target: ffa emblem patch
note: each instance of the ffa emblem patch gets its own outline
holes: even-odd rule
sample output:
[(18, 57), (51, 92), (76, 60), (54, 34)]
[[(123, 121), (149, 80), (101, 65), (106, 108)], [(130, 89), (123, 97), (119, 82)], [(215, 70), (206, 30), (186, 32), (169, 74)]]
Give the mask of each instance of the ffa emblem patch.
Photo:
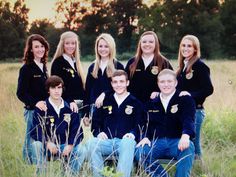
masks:
[(51, 126), (55, 126), (54, 125), (55, 120), (53, 116), (49, 116), (50, 124)]
[(108, 113), (111, 114), (112, 112), (112, 106), (108, 106)]
[(127, 105), (125, 111), (126, 114), (128, 115), (132, 114), (133, 110), (133, 106)]
[(151, 72), (153, 75), (157, 75), (158, 73), (158, 66), (152, 66)]
[(190, 72), (186, 74), (186, 79), (188, 79), (188, 80), (192, 78), (193, 76), (193, 72), (195, 71), (191, 70)]
[(69, 113), (65, 113), (67, 114), (64, 114), (64, 121), (68, 123), (68, 125), (71, 120), (71, 115)]
[(176, 113), (178, 110), (178, 104), (174, 105), (172, 105), (171, 109), (171, 113)]

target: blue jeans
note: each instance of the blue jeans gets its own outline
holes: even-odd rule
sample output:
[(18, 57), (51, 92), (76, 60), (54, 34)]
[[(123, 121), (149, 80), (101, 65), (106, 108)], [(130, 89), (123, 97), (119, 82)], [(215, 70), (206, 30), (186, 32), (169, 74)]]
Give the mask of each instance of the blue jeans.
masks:
[(201, 143), (201, 130), (202, 124), (204, 120), (205, 116), (205, 112), (204, 109), (196, 109), (195, 118), (195, 130), (196, 134), (194, 140), (193, 138), (193, 142), (195, 147), (195, 154), (199, 156), (200, 158), (202, 154)]
[(160, 139), (153, 140), (150, 148), (147, 144), (143, 148), (141, 147), (137, 148), (135, 154), (135, 159), (143, 166), (145, 170), (150, 176), (155, 177), (168, 177), (168, 175), (164, 168), (160, 165), (157, 159), (162, 158), (168, 158), (172, 159), (173, 158), (179, 161), (176, 165), (176, 172), (175, 177), (189, 177), (193, 163), (194, 157), (194, 146), (192, 142), (190, 141), (190, 147), (181, 152), (178, 148), (179, 139), (162, 138)]
[(130, 177), (132, 169), (134, 156), (134, 152), (136, 143), (135, 140), (128, 138), (118, 139), (120, 138), (115, 138), (111, 139), (103, 140), (97, 138), (93, 138), (91, 141), (91, 163), (93, 171), (93, 176), (96, 177), (100, 177), (101, 175), (101, 171), (103, 170), (104, 166), (104, 156), (114, 155), (118, 155), (118, 161), (117, 170), (115, 171), (122, 173), (122, 177)]
[[(69, 157), (65, 160), (68, 164), (68, 170), (70, 171), (67, 171), (70, 175), (77, 176), (79, 175), (79, 172), (82, 165), (84, 161), (87, 154), (87, 150), (85, 146), (81, 146), (80, 144), (76, 146), (75, 146), (72, 151)], [(49, 156), (51, 156), (50, 152), (46, 149), (42, 142), (38, 141), (33, 141), (31, 145), (32, 145), (32, 158), (33, 164), (36, 164), (37, 166), (37, 174), (45, 173), (46, 171), (47, 164), (46, 164), (48, 155)], [(62, 157), (61, 154), (66, 145), (64, 144), (58, 146), (59, 151), (57, 155), (55, 156), (59, 157)], [(63, 158), (61, 161), (63, 162)]]
[(30, 136), (30, 130), (32, 126), (34, 111), (35, 110), (29, 110), (25, 109), (24, 114), (24, 116), (26, 124), (26, 130), (24, 143), (23, 148), (23, 160), (28, 163), (31, 164), (32, 164), (32, 157), (31, 159), (32, 151), (31, 146), (32, 140)]

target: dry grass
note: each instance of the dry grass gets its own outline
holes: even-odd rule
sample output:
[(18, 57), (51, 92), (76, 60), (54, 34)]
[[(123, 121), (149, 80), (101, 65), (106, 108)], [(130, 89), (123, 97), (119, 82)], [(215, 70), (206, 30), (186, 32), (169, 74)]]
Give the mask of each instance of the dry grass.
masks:
[[(236, 102), (235, 94), (236, 86), (236, 61), (207, 61), (207, 63), (211, 69), (211, 75), (214, 87), (214, 94), (207, 99), (205, 106), (207, 115), (203, 130), (204, 160), (203, 164), (199, 163), (195, 163), (192, 175), (194, 177), (235, 177), (236, 171), (236, 155), (235, 151), (236, 145), (236, 132), (235, 128), (236, 124), (236, 112), (235, 108)], [(25, 177), (29, 176), (30, 177), (35, 176), (34, 167), (24, 164), (22, 160), (21, 152), (24, 138), (25, 124), (23, 118), (23, 105), (16, 97), (16, 92), (18, 73), (21, 64), (14, 64), (0, 64), (0, 88), (1, 92), (0, 97), (0, 159), (0, 177)], [(47, 176), (58, 176), (55, 171), (51, 171)], [(84, 62), (85, 69), (86, 71), (89, 64)], [(175, 60), (172, 65), (176, 66)], [(86, 176), (89, 177), (89, 176), (86, 172)], [(56, 167), (53, 166), (52, 169)]]

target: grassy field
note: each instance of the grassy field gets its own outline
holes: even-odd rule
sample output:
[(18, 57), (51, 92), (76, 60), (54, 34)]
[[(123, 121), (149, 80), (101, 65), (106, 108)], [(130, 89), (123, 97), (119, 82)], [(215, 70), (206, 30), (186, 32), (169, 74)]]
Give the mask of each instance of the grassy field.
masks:
[[(235, 110), (236, 102), (236, 61), (224, 61), (207, 61), (207, 63), (210, 67), (214, 88), (214, 94), (207, 99), (205, 106), (207, 115), (202, 132), (202, 140), (204, 151), (203, 158), (203, 162), (195, 162), (191, 177), (236, 177), (236, 108)], [(23, 105), (16, 97), (16, 91), (18, 74), (21, 64), (5, 63), (0, 65), (0, 146), (0, 177), (30, 177), (35, 176), (35, 167), (25, 164), (22, 160), (22, 153), (21, 155), (25, 129), (25, 123), (23, 117)], [(48, 172), (47, 176), (51, 177), (60, 176), (58, 170), (58, 164), (54, 163)], [(85, 176), (89, 177), (90, 173), (84, 170), (80, 177)], [(88, 63), (83, 63), (86, 69), (88, 67)]]

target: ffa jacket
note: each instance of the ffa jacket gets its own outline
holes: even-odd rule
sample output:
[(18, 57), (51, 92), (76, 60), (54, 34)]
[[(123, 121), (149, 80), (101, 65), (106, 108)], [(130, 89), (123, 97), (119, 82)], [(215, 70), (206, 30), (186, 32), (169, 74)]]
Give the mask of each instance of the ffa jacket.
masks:
[(182, 134), (187, 134), (192, 138), (193, 138), (195, 134), (194, 125), (195, 105), (193, 99), (189, 96), (183, 96), (179, 97), (179, 91), (176, 91), (175, 93), (170, 100), (170, 101), (165, 112), (165, 110), (160, 99), (160, 95), (156, 98), (155, 99), (150, 101), (147, 105), (148, 119), (148, 125), (147, 137), (151, 140), (158, 138), (165, 138), (163, 137), (172, 138), (180, 138)]
[(109, 139), (114, 138), (120, 138), (120, 139), (127, 133), (133, 133), (138, 141), (140, 138), (140, 131), (143, 127), (145, 122), (143, 117), (144, 113), (141, 102), (131, 95), (130, 95), (123, 101), (119, 107), (118, 106), (116, 102), (113, 94), (110, 95), (105, 97), (103, 106), (95, 111), (94, 114), (92, 121), (92, 128), (94, 132), (93, 132), (95, 137), (96, 136), (101, 132), (105, 132)]
[(65, 144), (76, 145), (80, 142), (82, 138), (82, 133), (80, 128), (79, 130), (80, 121), (79, 117), (77, 113), (73, 113), (70, 109), (68, 103), (64, 102), (65, 106), (60, 111), (59, 117), (58, 115), (51, 104), (49, 102), (47, 98), (46, 103), (48, 108), (46, 112), (42, 111), (37, 108), (35, 110), (34, 114), (32, 127), (30, 132), (30, 136), (36, 141), (40, 141), (44, 143), (48, 141), (50, 141), (56, 144)]
[[(158, 67), (156, 66), (154, 66), (154, 62), (152, 61), (149, 66), (145, 69), (145, 67), (144, 63), (142, 59), (140, 59), (137, 65), (136, 71), (134, 73), (132, 79), (130, 76), (130, 72), (129, 68), (132, 63), (134, 62), (134, 58), (131, 58), (128, 62), (126, 66), (125, 70), (128, 74), (130, 82), (130, 84), (128, 88), (128, 91), (137, 98), (144, 103), (146, 103), (150, 98), (151, 93), (155, 91), (155, 92), (159, 91), (157, 84)], [(172, 69), (172, 68), (169, 62), (165, 62), (164, 64), (164, 68), (167, 68)]]
[[(96, 78), (93, 77), (92, 74), (94, 67), (95, 64), (93, 62), (88, 69), (88, 71), (86, 81), (86, 94), (87, 99), (86, 99), (89, 104), (90, 104), (94, 103), (99, 95), (103, 92), (108, 92), (112, 91), (111, 80), (111, 78), (108, 78), (107, 74), (106, 73), (106, 68), (103, 74), (102, 73), (101, 69), (98, 70), (98, 77)], [(115, 67), (115, 69), (119, 69), (124, 70), (124, 69), (123, 65), (119, 62), (118, 61), (114, 61)]]
[(75, 69), (71, 67), (71, 66), (68, 61), (65, 60), (63, 56), (60, 57), (54, 60), (51, 67), (51, 75), (56, 75), (62, 78), (64, 82), (65, 87), (65, 91), (64, 91), (62, 96), (66, 101), (70, 103), (77, 99), (82, 100), (84, 100), (85, 92), (83, 86), (82, 80), (77, 71), (76, 64), (75, 65)]
[(46, 91), (45, 86), (45, 82), (47, 78), (47, 73), (46, 66), (44, 66), (43, 71), (39, 68), (35, 62), (33, 62), (29, 64), (25, 64), (20, 68), (18, 81), (17, 92), (17, 97), (25, 104), (25, 108), (29, 110), (34, 110), (35, 106), (38, 101), (44, 100), (48, 97), (48, 93)]
[(199, 108), (203, 108), (203, 104), (207, 96), (211, 95), (213, 92), (213, 87), (210, 76), (210, 70), (206, 64), (205, 64), (199, 59), (194, 63), (192, 67), (192, 71), (190, 73), (186, 74), (186, 70), (182, 71), (178, 77), (178, 87), (180, 90), (187, 91), (189, 92), (195, 101), (196, 106), (197, 110)]

